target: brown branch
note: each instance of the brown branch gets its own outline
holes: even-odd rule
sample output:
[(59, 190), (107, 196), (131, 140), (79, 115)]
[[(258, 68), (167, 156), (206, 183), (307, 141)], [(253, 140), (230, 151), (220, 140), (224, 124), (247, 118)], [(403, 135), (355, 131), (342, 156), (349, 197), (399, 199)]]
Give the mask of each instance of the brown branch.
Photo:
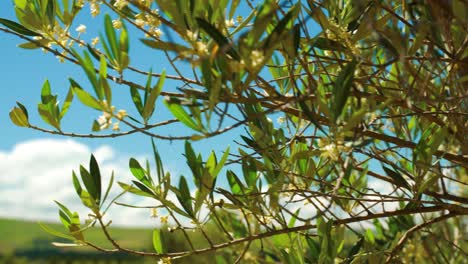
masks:
[(403, 247), (405, 243), (409, 238), (412, 234), (423, 228), (433, 224), (447, 219), (458, 215), (454, 213), (449, 213), (444, 215), (443, 215), (433, 219), (427, 222), (414, 226), (405, 232), (400, 239), (397, 244), (390, 253), (386, 260), (386, 263), (391, 263), (391, 262), (395, 256)]
[[(204, 253), (221, 249), (246, 242), (270, 237), (282, 234), (311, 230), (318, 227), (314, 224), (309, 224), (293, 227), (274, 230), (246, 237), (233, 240), (228, 242), (222, 243), (205, 248), (188, 251), (172, 253), (166, 253), (162, 254), (138, 251), (121, 247), (110, 235), (101, 218), (98, 217), (101, 226), (106, 237), (112, 244), (115, 248), (121, 251), (136, 255), (145, 256), (168, 257), (177, 257)], [(394, 211), (371, 214), (364, 216), (357, 216), (333, 221), (333, 225), (336, 226), (360, 222), (374, 219), (391, 217), (394, 216), (436, 212), (448, 210), (454, 215), (468, 215), (468, 208), (463, 207), (456, 205), (448, 205), (446, 206), (437, 206), (403, 209)], [(107, 252), (117, 252), (108, 250), (107, 250)]]

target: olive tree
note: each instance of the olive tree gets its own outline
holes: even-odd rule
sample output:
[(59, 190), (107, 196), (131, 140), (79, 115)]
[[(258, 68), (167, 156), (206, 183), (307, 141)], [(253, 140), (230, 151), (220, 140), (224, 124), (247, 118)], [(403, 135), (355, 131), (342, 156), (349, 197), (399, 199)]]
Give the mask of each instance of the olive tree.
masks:
[[(50, 232), (70, 239), (75, 245), (92, 247), (103, 252), (122, 252), (151, 257), (164, 263), (206, 253), (214, 255), (219, 263), (247, 262), (258, 263), (391, 263), (395, 262), (432, 263), (458, 263), (467, 257), (466, 217), (467, 213), (468, 123), (468, 35), (467, 4), (464, 0), (443, 1), (431, 0), (397, 1), (377, 0), (237, 1), (217, 0), (14, 0), (17, 21), (2, 19), (0, 30), (24, 40), (20, 48), (43, 50), (83, 70), (90, 82), (80, 83), (71, 78), (69, 91), (60, 103), (48, 82), (43, 83), (38, 111), (44, 125), (30, 123), (27, 107), (19, 103), (10, 112), (11, 121), (18, 126), (69, 137), (117, 137), (137, 133), (152, 140), (154, 166), (130, 158), (129, 169), (135, 179), (128, 183), (117, 180), (118, 186), (102, 181), (99, 165), (95, 158), (70, 175), (78, 197), (90, 211), (90, 218), (85, 221), (74, 211), (58, 201), (59, 218), (70, 234), (60, 234), (45, 227)], [(172, 221), (170, 228), (152, 230), (154, 250), (146, 252), (121, 246), (108, 229), (112, 223), (102, 220), (108, 210), (119, 210), (118, 197), (135, 194), (153, 202), (152, 213), (167, 212), (160, 222)], [(161, 140), (184, 142), (180, 151), (191, 175), (176, 177), (179, 182), (171, 182), (171, 174), (164, 169), (157, 146)], [(62, 130), (61, 123), (72, 103), (80, 103), (103, 114), (95, 120), (89, 119), (93, 130), (86, 134)], [(191, 143), (208, 139), (237, 130), (229, 147), (202, 156)], [(80, 35), (87, 29), (76, 18), (80, 12), (90, 12), (96, 23), (102, 26), (99, 36), (87, 43)], [(153, 70), (141, 68), (133, 63), (128, 39), (147, 49), (145, 56), (154, 58)], [(99, 226), (114, 248), (104, 248), (87, 239), (86, 230), (91, 226)], [(128, 102), (135, 109), (117, 110), (111, 98), (116, 87), (128, 89)], [(185, 241), (178, 249), (167, 243), (174, 235)], [(185, 127), (176, 135), (169, 135), (164, 128), (176, 125)], [(159, 69), (161, 59), (172, 67), (172, 75)], [(169, 111), (174, 118), (163, 120), (160, 111)], [(108, 197), (109, 189), (122, 191), (117, 197)], [(203, 242), (193, 242), (192, 231), (201, 236)], [(135, 75), (141, 75), (146, 81), (138, 81)]]

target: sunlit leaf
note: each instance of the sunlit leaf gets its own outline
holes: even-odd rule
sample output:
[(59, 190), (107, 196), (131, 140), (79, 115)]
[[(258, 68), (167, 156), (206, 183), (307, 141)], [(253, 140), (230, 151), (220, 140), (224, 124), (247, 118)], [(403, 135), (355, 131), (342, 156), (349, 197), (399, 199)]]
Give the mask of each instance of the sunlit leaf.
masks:
[(156, 253), (162, 254), (167, 252), (165, 238), (164, 233), (159, 229), (154, 229), (153, 232), (152, 240), (153, 242), (153, 246)]
[(30, 30), (19, 24), (13, 21), (6, 19), (0, 18), (0, 24), (2, 24), (8, 28), (20, 34), (28, 36), (41, 36), (40, 34)]

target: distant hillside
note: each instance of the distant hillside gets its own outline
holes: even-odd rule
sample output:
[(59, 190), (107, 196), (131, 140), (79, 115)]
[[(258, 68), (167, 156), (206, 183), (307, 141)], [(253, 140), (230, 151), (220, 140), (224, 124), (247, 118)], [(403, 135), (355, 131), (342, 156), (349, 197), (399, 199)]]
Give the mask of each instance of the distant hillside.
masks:
[[(9, 219), (0, 219), (0, 252), (8, 252), (19, 248), (23, 248), (37, 246), (38, 241), (47, 242), (51, 247), (50, 243), (56, 241), (65, 242), (65, 240), (51, 235), (46, 232), (39, 226), (38, 222)], [(123, 245), (131, 248), (146, 249), (151, 249), (151, 230), (140, 228), (110, 228), (110, 231), (115, 239)], [(101, 230), (97, 228), (92, 229), (87, 231), (85, 235), (89, 240), (95, 242), (100, 245), (110, 247), (110, 245), (103, 235)], [(46, 223), (40, 222), (55, 229), (63, 231), (66, 233), (62, 225), (55, 223)], [(94, 249), (88, 249), (94, 251)]]
[[(37, 222), (17, 220), (13, 219), (0, 219), (0, 263), (6, 263), (19, 264), (26, 263), (30, 264), (41, 263), (55, 263), (63, 261), (67, 263), (100, 263), (104, 260), (106, 261), (115, 260), (121, 263), (149, 263), (147, 258), (145, 262), (139, 257), (123, 253), (117, 254), (107, 254), (88, 247), (70, 248), (58, 248), (53, 246), (51, 242), (71, 242), (64, 239), (55, 237), (49, 234), (42, 229)], [(147, 229), (123, 228), (110, 228), (110, 231), (115, 239), (122, 245), (129, 248), (150, 251), (152, 247), (151, 240), (151, 231)], [(112, 248), (110, 244), (103, 235), (101, 230), (97, 228), (93, 228), (85, 233), (85, 237), (96, 244), (108, 248)], [(63, 231), (64, 229), (60, 224), (52, 223), (45, 223), (48, 227)]]
[[(0, 219), (0, 263), (21, 264), (58, 263), (99, 263), (117, 260), (120, 264), (131, 263), (155, 263), (153, 258), (143, 258), (123, 253), (119, 254), (106, 254), (89, 247), (69, 248), (59, 248), (55, 247), (50, 243), (55, 242), (69, 243), (70, 241), (53, 236), (44, 231), (37, 222), (12, 219)], [(123, 247), (151, 252), (154, 250), (152, 244), (152, 230), (143, 228), (111, 228), (109, 230), (113, 238)], [(106, 248), (113, 248), (106, 239), (99, 228), (93, 228), (86, 231), (85, 236), (87, 240)], [(168, 247), (175, 251), (184, 250), (189, 249), (184, 239), (177, 231), (167, 236)], [(182, 263), (199, 264), (210, 263), (214, 257), (212, 254), (202, 254), (180, 260), (176, 260), (172, 263)], [(195, 245), (202, 247), (209, 246), (203, 238), (198, 232), (190, 232), (190, 236)], [(41, 222), (54, 229), (64, 231), (63, 225), (55, 223), (47, 223)], [(216, 238), (217, 232), (209, 232), (212, 238)], [(163, 232), (168, 232), (166, 226)]]

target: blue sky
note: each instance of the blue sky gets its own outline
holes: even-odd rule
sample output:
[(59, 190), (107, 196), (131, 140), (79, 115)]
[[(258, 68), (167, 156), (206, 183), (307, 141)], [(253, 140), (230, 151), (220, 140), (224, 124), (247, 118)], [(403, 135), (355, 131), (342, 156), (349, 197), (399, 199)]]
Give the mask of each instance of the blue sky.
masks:
[[(14, 126), (7, 115), (17, 100), (28, 108), (31, 123), (41, 127), (50, 128), (39, 117), (36, 109), (42, 85), (47, 78), (51, 84), (53, 93), (59, 94), (59, 99), (64, 99), (69, 87), (68, 78), (71, 77), (80, 83), (84, 89), (91, 91), (84, 73), (80, 68), (69, 63), (59, 63), (54, 55), (37, 50), (26, 50), (16, 47), (23, 41), (14, 36), (0, 33), (0, 55), (2, 59), (0, 65), (0, 85), (2, 93), (0, 97), (0, 217), (7, 217), (49, 220), (57, 220), (57, 209), (52, 200), (59, 200), (83, 215), (88, 213), (79, 203), (71, 183), (71, 171), (79, 169), (79, 164), (87, 164), (91, 153), (95, 154), (107, 179), (113, 169), (119, 181), (129, 182), (132, 178), (127, 167), (130, 156), (142, 161), (147, 158), (152, 160), (150, 138), (136, 134), (112, 139), (94, 139), (72, 138), (47, 134), (29, 129)], [(146, 71), (152, 68), (154, 73), (166, 69), (168, 74), (176, 74), (166, 62), (166, 58), (139, 43), (138, 38), (142, 35), (130, 29), (131, 44), (130, 49), (131, 65)], [(183, 142), (177, 141), (172, 142), (156, 140), (166, 170), (172, 173), (175, 185), (181, 173), (191, 179), (183, 154)], [(62, 127), (65, 132), (90, 133), (92, 122), (102, 113), (83, 107), (76, 97), (67, 115), (63, 120)], [(241, 128), (217, 137), (192, 144), (196, 151), (201, 152), (205, 158), (213, 148), (219, 155), (230, 143), (232, 152), (237, 152), (233, 140), (240, 139)], [(150, 219), (148, 210), (137, 210), (125, 208), (116, 208), (109, 213), (113, 222), (122, 225), (154, 225), (154, 220)], [(76, 33), (74, 29), (81, 24), (87, 25), (87, 32), (80, 37), (88, 42), (102, 31), (103, 17), (92, 19), (87, 5), (72, 27), (72, 33)], [(130, 100), (128, 87), (116, 84), (112, 84), (116, 109), (126, 109), (132, 116), (136, 111)], [(168, 135), (190, 135), (194, 132), (177, 123), (154, 132)], [(0, 5), (0, 17), (16, 21), (12, 3), (8, 1), (3, 1)], [(153, 122), (166, 120), (172, 117), (159, 100)], [(149, 205), (148, 201), (137, 199), (133, 196), (126, 196), (122, 202), (140, 205)], [(144, 84), (147, 77), (140, 75), (125, 73), (126, 78)], [(175, 91), (178, 83), (168, 80), (163, 89), (167, 91)], [(191, 76), (191, 65), (180, 65), (185, 76)], [(116, 186), (114, 194), (120, 189)], [(311, 30), (317, 29), (312, 26)]]
[[(71, 181), (71, 169), (78, 169), (79, 163), (86, 163), (92, 151), (109, 171), (113, 169), (120, 173), (120, 180), (131, 179), (127, 168), (128, 159), (133, 156), (142, 160), (146, 158), (151, 159), (151, 147), (150, 138), (136, 134), (112, 139), (97, 139), (69, 138), (47, 134), (29, 129), (14, 126), (9, 119), (8, 113), (18, 100), (28, 108), (31, 123), (41, 127), (50, 128), (39, 118), (36, 108), (40, 98), (40, 92), (42, 85), (47, 78), (51, 84), (53, 93), (59, 94), (59, 98), (63, 100), (68, 90), (68, 77), (72, 77), (86, 89), (90, 89), (83, 71), (78, 67), (69, 63), (61, 63), (51, 54), (36, 50), (24, 50), (16, 46), (24, 41), (2, 32), (0, 36), (0, 55), (2, 59), (0, 65), (0, 85), (2, 93), (0, 97), (0, 125), (1, 129), (0, 150), (0, 213), (0, 217), (16, 217), (32, 219), (57, 219), (56, 210), (52, 200), (56, 199), (74, 204), (78, 201), (74, 196)], [(140, 44), (130, 30), (131, 44), (130, 51), (131, 65), (146, 70), (153, 68), (153, 72), (160, 72), (165, 68), (169, 74), (175, 74), (166, 60)], [(72, 132), (90, 133), (91, 124), (101, 113), (97, 111), (86, 109), (76, 98), (63, 122), (63, 131)], [(167, 170), (176, 178), (182, 173), (191, 178), (182, 153), (183, 142), (156, 141), (159, 150)], [(103, 17), (91, 19), (87, 5), (72, 27), (72, 31), (80, 24), (87, 25), (87, 31), (81, 38), (88, 41), (102, 31)], [(224, 150), (233, 137), (238, 137), (239, 130), (194, 145), (195, 149), (206, 156), (211, 149)], [(130, 100), (128, 87), (113, 84), (114, 100), (113, 104), (119, 109), (126, 109), (131, 114), (136, 112)], [(12, 1), (3, 1), (0, 5), (0, 17), (16, 21)], [(192, 133), (180, 125), (173, 125), (156, 132), (164, 134), (182, 135), (186, 132)], [(172, 118), (161, 102), (158, 102), (155, 115), (155, 122)], [(146, 76), (127, 75), (129, 79), (144, 84)], [(164, 88), (174, 91), (177, 84), (168, 80)], [(182, 66), (184, 73), (190, 74), (190, 66)], [(124, 220), (117, 223), (128, 224)], [(43, 193), (34, 190), (41, 189)]]

